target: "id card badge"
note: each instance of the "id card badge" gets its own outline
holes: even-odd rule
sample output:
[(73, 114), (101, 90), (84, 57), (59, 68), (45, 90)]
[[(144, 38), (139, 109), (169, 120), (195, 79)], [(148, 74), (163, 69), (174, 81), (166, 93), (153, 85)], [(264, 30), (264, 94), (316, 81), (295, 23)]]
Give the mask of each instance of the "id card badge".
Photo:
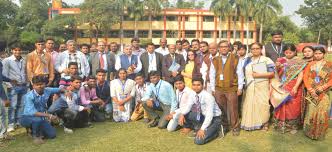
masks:
[(224, 75), (222, 74), (220, 74), (220, 80), (224, 81), (222, 80), (224, 80)]
[(200, 121), (200, 113), (198, 113), (196, 117), (196, 120), (199, 121)]
[(321, 77), (317, 76), (315, 78), (315, 83), (320, 83), (320, 78)]
[(120, 99), (123, 100), (128, 96), (125, 94), (120, 94)]

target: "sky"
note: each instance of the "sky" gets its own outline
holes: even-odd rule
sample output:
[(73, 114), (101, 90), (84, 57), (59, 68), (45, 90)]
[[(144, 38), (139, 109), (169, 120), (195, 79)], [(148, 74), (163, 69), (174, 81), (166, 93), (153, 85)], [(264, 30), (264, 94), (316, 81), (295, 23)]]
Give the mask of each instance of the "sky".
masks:
[[(296, 25), (301, 26), (303, 25), (303, 21), (300, 16), (295, 13), (295, 11), (299, 8), (301, 4), (304, 4), (304, 0), (279, 0), (280, 2), (283, 6), (283, 15), (287, 15), (291, 17), (292, 20)], [(85, 0), (62, 0), (65, 2), (69, 4), (79, 4), (83, 2)], [(208, 8), (211, 2), (211, 0), (197, 0), (200, 1), (205, 1), (206, 3), (206, 5), (204, 5)], [(169, 1), (173, 2), (176, 0), (171, 0)], [(19, 0), (15, 0), (13, 1), (17, 1)]]

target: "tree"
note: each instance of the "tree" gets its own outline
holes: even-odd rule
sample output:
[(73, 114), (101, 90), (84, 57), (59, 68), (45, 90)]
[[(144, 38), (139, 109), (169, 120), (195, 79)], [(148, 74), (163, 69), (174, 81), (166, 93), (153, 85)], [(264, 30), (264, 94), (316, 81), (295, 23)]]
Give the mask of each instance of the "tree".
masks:
[(246, 36), (247, 34), (246, 38), (247, 48), (250, 48), (248, 47), (249, 43), (249, 17), (253, 17), (255, 13), (256, 9), (255, 6), (257, 2), (257, 0), (241, 0), (239, 1), (239, 5), (241, 12), (240, 10), (241, 17), (242, 15), (245, 19), (247, 29), (246, 30)]
[(282, 13), (282, 6), (279, 1), (280, 0), (258, 0), (256, 5), (255, 6), (256, 9), (255, 16), (256, 21), (260, 24), (259, 41), (261, 44), (263, 41), (263, 31), (264, 25), (267, 21), (275, 18), (280, 14)]
[(10, 0), (0, 0), (0, 7), (1, 5), (0, 14), (0, 42), (1, 40), (3, 44), (4, 43), (7, 48), (13, 43), (17, 42), (18, 38), (17, 29), (15, 23), (15, 18), (17, 14), (17, 12), (19, 8), (17, 5)]
[(127, 12), (130, 18), (134, 19), (134, 26), (135, 32), (134, 37), (137, 37), (138, 32), (137, 27), (137, 21), (141, 19), (144, 15), (144, 5), (142, 1), (140, 0), (130, 0), (127, 8)]
[(232, 12), (232, 6), (229, 2), (229, 0), (213, 0), (211, 4), (210, 9), (212, 9), (215, 15), (219, 17), (219, 22), (220, 20), (219, 26), (220, 24), (219, 35), (219, 41), (221, 41), (222, 35), (222, 22), (223, 18), (229, 17)]
[(75, 16), (73, 15), (60, 15), (55, 17), (50, 20), (46, 21), (43, 27), (42, 26), (42, 30), (41, 34), (45, 37), (51, 37), (55, 38), (55, 40), (59, 41), (63, 41), (62, 42), (69, 39), (71, 39), (75, 36), (73, 34), (69, 34), (76, 28), (77, 20)]
[(195, 0), (190, 1), (178, 0), (177, 1), (177, 2), (175, 6), (176, 6), (176, 8), (191, 9), (200, 9), (204, 7), (204, 2), (199, 2), (197, 5)]
[(327, 42), (328, 48), (331, 48), (332, 34), (332, 1), (330, 0), (304, 0), (305, 5), (301, 5), (299, 9), (296, 13), (300, 15), (305, 21), (309, 28), (313, 29), (317, 32), (321, 33), (323, 38), (328, 41)]
[(159, 0), (144, 0), (144, 5), (147, 9), (147, 11), (149, 19), (149, 29), (148, 38), (151, 39), (152, 37), (152, 16), (155, 16), (159, 14), (161, 10), (161, 1)]

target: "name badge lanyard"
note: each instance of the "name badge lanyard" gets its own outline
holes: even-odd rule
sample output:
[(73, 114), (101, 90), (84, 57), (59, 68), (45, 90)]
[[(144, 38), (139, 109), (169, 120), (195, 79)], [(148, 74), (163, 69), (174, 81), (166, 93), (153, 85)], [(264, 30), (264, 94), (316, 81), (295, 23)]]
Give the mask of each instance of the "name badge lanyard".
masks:
[(156, 102), (155, 103), (158, 108), (160, 104), (159, 103), (159, 93), (162, 82), (160, 79), (160, 83), (158, 89), (156, 91)]
[(179, 92), (177, 96), (177, 107), (179, 108), (180, 107), (180, 103), (182, 99), (182, 97), (184, 93), (183, 91), (181, 92)]
[(119, 81), (121, 85), (122, 93), (121, 92), (120, 97), (122, 100), (126, 98), (125, 91), (125, 86), (127, 81), (126, 79), (124, 83), (123, 84), (121, 80), (119, 80)]
[(201, 101), (200, 103), (201, 98), (197, 95), (196, 96), (196, 101), (195, 105), (196, 103), (197, 116), (196, 117), (197, 121), (200, 121), (201, 109), (201, 103), (200, 105)]
[[(228, 54), (227, 57), (224, 63), (222, 58), (222, 62), (221, 60), (222, 63), (222, 74), (220, 74), (220, 80), (224, 80), (224, 67), (228, 59)], [(211, 59), (211, 61), (212, 61), (212, 60)]]
[(284, 70), (282, 78), (282, 83), (285, 83), (287, 79), (286, 75), (287, 71), (287, 63), (285, 63), (283, 69), (284, 67)]
[(320, 79), (319, 75), (320, 69), (319, 71), (319, 66), (316, 66), (316, 68), (315, 72), (316, 70), (315, 83), (319, 84), (317, 83), (320, 83)]
[(280, 59), (281, 55), (281, 52), (283, 48), (283, 47), (282, 43), (280, 46), (281, 46), (279, 50), (277, 50), (274, 46), (272, 42), (271, 45), (273, 49), (277, 54)]

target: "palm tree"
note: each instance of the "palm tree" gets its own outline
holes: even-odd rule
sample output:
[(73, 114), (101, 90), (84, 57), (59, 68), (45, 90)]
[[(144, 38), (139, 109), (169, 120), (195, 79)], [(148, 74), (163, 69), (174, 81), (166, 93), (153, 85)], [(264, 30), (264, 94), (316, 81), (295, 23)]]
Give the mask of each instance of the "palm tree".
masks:
[(215, 15), (218, 16), (219, 16), (220, 24), (219, 22), (220, 27), (219, 32), (219, 41), (221, 41), (222, 35), (222, 19), (227, 17), (231, 14), (232, 10), (232, 7), (230, 3), (229, 4), (229, 0), (213, 0), (210, 6), (210, 9), (212, 9)]
[(255, 6), (256, 10), (255, 14), (255, 18), (260, 25), (259, 40), (260, 43), (262, 43), (263, 35), (263, 28), (264, 24), (266, 21), (267, 20), (275, 17), (282, 13), (282, 6), (279, 1), (280, 0), (259, 0)]
[(256, 10), (255, 6), (258, 0), (239, 0), (239, 5), (241, 12), (240, 11), (241, 17), (242, 15), (245, 19), (247, 29), (246, 30), (246, 38), (247, 36), (246, 41), (248, 47), (249, 43), (249, 17), (253, 17)]
[(134, 37), (137, 37), (138, 32), (137, 27), (137, 21), (141, 19), (144, 15), (144, 6), (142, 1), (140, 0), (131, 0), (127, 9), (128, 14), (130, 18), (134, 19), (134, 26), (135, 32)]
[(144, 5), (146, 9), (147, 7), (147, 11), (149, 20), (149, 29), (148, 38), (151, 39), (152, 37), (152, 16), (155, 16), (159, 14), (161, 10), (161, 1), (159, 0), (144, 0)]

